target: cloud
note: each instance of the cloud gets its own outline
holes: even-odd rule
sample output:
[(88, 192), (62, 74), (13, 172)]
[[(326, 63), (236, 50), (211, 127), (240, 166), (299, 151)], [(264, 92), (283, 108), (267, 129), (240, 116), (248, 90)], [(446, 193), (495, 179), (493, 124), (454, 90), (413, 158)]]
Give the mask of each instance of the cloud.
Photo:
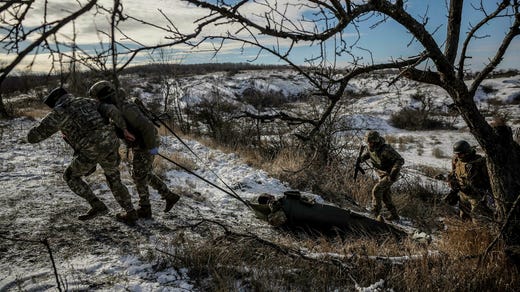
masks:
[[(198, 24), (195, 20), (202, 20), (209, 12), (180, 0), (124, 0), (123, 5), (123, 15), (130, 15), (136, 19), (128, 18), (118, 24), (123, 34), (117, 32), (117, 40), (135, 48), (139, 44), (152, 45), (169, 43), (175, 35), (171, 30), (177, 30), (183, 33), (192, 33)], [(297, 0), (277, 0), (277, 8), (283, 11), (283, 15), (275, 13), (267, 3), (275, 3), (267, 0), (257, 1), (249, 1), (238, 10), (241, 14), (263, 26), (279, 29), (274, 23), (279, 23), (285, 17), (294, 21), (283, 21), (285, 29), (298, 30), (310, 32), (326, 29), (325, 25), (315, 27), (315, 22), (309, 21), (321, 16), (313, 14), (314, 10), (309, 1), (302, 5), (303, 1)], [(108, 44), (110, 29), (110, 14), (101, 9), (92, 10), (62, 29), (57, 36), (59, 41), (71, 43), (74, 37), (74, 42), (89, 52), (99, 51)], [(391, 55), (400, 56), (412, 54), (420, 49), (403, 47), (410, 38), (405, 34), (395, 35), (398, 31), (390, 27), (386, 26), (378, 30), (359, 28), (364, 37), (357, 45), (372, 49), (376, 60), (387, 60)], [(220, 46), (219, 39), (203, 43), (196, 49), (184, 44), (176, 45), (170, 50), (180, 58), (201, 60), (213, 56), (215, 46)], [(89, 1), (85, 0), (73, 1), (67, 0), (48, 0), (46, 21), (58, 20), (79, 9)], [(258, 48), (243, 45), (238, 42), (226, 41), (220, 49), (221, 59), (235, 55), (235, 61), (244, 61), (256, 55)], [(222, 36), (229, 32), (234, 36), (247, 39), (252, 38), (247, 30), (240, 30), (241, 26), (237, 24), (232, 25), (223, 20), (219, 24), (206, 27), (203, 36)], [(27, 17), (26, 27), (35, 27), (44, 23), (43, 8), (44, 1), (35, 1)], [(279, 39), (259, 34), (253, 29), (254, 37), (265, 46), (286, 49), (292, 44), (289, 39)], [(299, 42), (293, 45), (296, 53), (292, 56), (296, 61), (320, 52), (318, 46), (311, 47), (309, 42)], [(110, 10), (113, 4), (113, 0), (99, 0), (99, 4)], [(349, 31), (344, 31), (343, 39), (356, 39), (358, 35)], [(144, 61), (149, 58), (149, 53), (142, 53), (136, 60)], [(473, 64), (482, 63), (486, 59), (478, 60), (476, 55), (472, 61)], [(268, 22), (263, 18), (268, 14), (276, 21)], [(48, 58), (37, 56), (38, 61), (48, 62)], [(511, 48), (509, 52), (518, 50), (518, 42)], [(328, 43), (329, 49), (334, 47), (334, 39)], [(417, 9), (425, 7), (414, 2)], [(358, 4), (366, 1), (353, 1)], [(37, 35), (28, 38), (34, 40)], [(269, 54), (262, 54), (262, 59)], [(367, 52), (360, 51), (361, 56)], [(366, 56), (367, 61), (372, 56)], [(436, 21), (445, 21), (437, 18)], [(54, 39), (48, 39), (52, 43)], [(333, 52), (328, 56), (334, 56)], [(476, 49), (473, 53), (477, 55)]]

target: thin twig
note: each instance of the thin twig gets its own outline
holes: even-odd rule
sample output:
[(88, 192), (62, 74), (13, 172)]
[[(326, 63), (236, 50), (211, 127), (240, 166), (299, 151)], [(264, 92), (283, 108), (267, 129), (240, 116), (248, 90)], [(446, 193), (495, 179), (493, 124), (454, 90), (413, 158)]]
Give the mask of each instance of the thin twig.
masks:
[(57, 285), (57, 288), (59, 292), (63, 291), (59, 280), (59, 275), (56, 266), (51, 248), (47, 238), (46, 238), (39, 240), (26, 239), (9, 237), (0, 234), (0, 238), (7, 240), (20, 242), (37, 243), (43, 244), (46, 248), (48, 252), (51, 262)]

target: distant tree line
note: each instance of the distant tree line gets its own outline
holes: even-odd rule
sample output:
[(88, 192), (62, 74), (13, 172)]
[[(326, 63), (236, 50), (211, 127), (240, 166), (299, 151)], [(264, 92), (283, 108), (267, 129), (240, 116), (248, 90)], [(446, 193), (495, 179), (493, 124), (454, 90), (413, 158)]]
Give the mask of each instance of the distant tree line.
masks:
[[(289, 68), (288, 66), (272, 65), (265, 64), (263, 65), (258, 65), (247, 63), (211, 63), (189, 64), (161, 64), (154, 63), (150, 64), (134, 66), (124, 69), (120, 75), (130, 74), (134, 74), (151, 77), (160, 75), (166, 72), (175, 72), (175, 76), (179, 77), (211, 73), (214, 72), (227, 72), (230, 74), (235, 74), (242, 70), (254, 70), (285, 69)], [(43, 86), (50, 87), (58, 86), (61, 76), (54, 74), (27, 73), (11, 76), (7, 76), (5, 80), (0, 85), (1, 94), (24, 93), (34, 88)], [(87, 71), (78, 71), (75, 80), (83, 80), (85, 83), (103, 74), (97, 72)], [(80, 84), (70, 88), (72, 92), (79, 92), (84, 91), (88, 84)]]

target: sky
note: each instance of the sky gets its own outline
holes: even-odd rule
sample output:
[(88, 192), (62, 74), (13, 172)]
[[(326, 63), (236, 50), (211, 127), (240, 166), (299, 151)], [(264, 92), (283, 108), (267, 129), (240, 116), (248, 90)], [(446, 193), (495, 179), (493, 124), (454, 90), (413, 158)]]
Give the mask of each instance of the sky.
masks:
[[(168, 43), (172, 33), (156, 27), (159, 26), (175, 26), (180, 32), (191, 33), (195, 27), (193, 23), (206, 15), (206, 11), (180, 0), (147, 0), (144, 7), (141, 0), (123, 0), (124, 13), (157, 26), (153, 27), (138, 21), (127, 20), (120, 25), (126, 35), (119, 35), (120, 40), (134, 47), (127, 39), (131, 38), (140, 43), (151, 45)], [(412, 40), (409, 34), (395, 21), (390, 20), (375, 27), (371, 27), (382, 18), (364, 17), (358, 27), (359, 34), (354, 28), (347, 28), (343, 33), (345, 43), (353, 46), (352, 53), (361, 58), (363, 63), (378, 63), (418, 55), (422, 50), (422, 46), (417, 42)], [(262, 64), (282, 64), (278, 58), (266, 52), (257, 53), (259, 49), (230, 42), (224, 44), (219, 54), (214, 55), (213, 48), (219, 44), (206, 42), (196, 49), (183, 45), (177, 45), (162, 51), (162, 58), (157, 51), (140, 54), (133, 62), (139, 64), (154, 62), (200, 63), (243, 62), (251, 61)], [(470, 45), (468, 64), (471, 70), (480, 70), (494, 54), (510, 24), (509, 20), (501, 18), (485, 26), (478, 39)], [(77, 32), (76, 42), (91, 54), (101, 51), (102, 46), (106, 48), (108, 21), (107, 15), (99, 11), (95, 14), (90, 13), (78, 19), (74, 24)], [(444, 0), (410, 0), (405, 2), (406, 10), (421, 22), (424, 15), (428, 15), (427, 29), (433, 33), (438, 43), (442, 45), (445, 37), (447, 8)], [(290, 56), (293, 63), (302, 64), (320, 53), (320, 48), (314, 44), (299, 42)], [(67, 11), (74, 11), (78, 9), (77, 1), (61, 0), (49, 0), (48, 11), (48, 21), (67, 15)], [(465, 1), (461, 39), (463, 40), (470, 26), (478, 22), (483, 14), (473, 8), (481, 1)], [(520, 51), (520, 38), (516, 38), (512, 43), (500, 67), (502, 69), (520, 69), (520, 58), (514, 53)], [(43, 23), (42, 1), (36, 1), (34, 8), (28, 14), (26, 25), (32, 27)], [(336, 55), (331, 51), (335, 45), (332, 39), (325, 48), (330, 62), (334, 62), (342, 66), (353, 62), (349, 54)], [(312, 16), (313, 11), (300, 6), (288, 6), (287, 15), (296, 20), (303, 16), (308, 19)], [(265, 11), (265, 7), (248, 2), (241, 11), (252, 19), (258, 19), (258, 15)], [(50, 61), (46, 54), (36, 55), (36, 63), (32, 69), (38, 71), (48, 71)], [(255, 35), (264, 45), (286, 47), (289, 43), (284, 40), (276, 40), (260, 35)], [(72, 24), (63, 29), (58, 37), (62, 41), (71, 42)], [(222, 34), (226, 25), (208, 27), (207, 34)], [(7, 55), (3, 46), (0, 50), (0, 64), (4, 63), (16, 55)], [(110, 9), (112, 0), (101, 0), (98, 2)], [(483, 1), (489, 10), (497, 1)], [(235, 35), (244, 35), (243, 31), (239, 32), (232, 28), (231, 33)], [(284, 0), (279, 2), (302, 3), (295, 0)], [(33, 58), (26, 58), (24, 64), (31, 62)], [(309, 22), (301, 25), (310, 28)], [(21, 65), (17, 70), (24, 70)], [(82, 4), (87, 0), (80, 0)]]

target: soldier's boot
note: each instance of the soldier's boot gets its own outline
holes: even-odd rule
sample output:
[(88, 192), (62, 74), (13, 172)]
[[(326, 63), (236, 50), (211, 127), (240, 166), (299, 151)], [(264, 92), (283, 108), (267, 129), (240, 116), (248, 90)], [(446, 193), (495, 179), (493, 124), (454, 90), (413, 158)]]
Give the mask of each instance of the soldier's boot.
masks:
[(392, 208), (389, 210), (391, 214), (389, 215), (391, 216), (386, 217), (386, 220), (391, 221), (399, 220), (400, 218), (398, 214), (396, 209), (394, 208)]
[(140, 206), (137, 210), (137, 215), (139, 218), (146, 219), (152, 219), (152, 213), (151, 206), (149, 205), (142, 205), (144, 206)]
[(381, 216), (380, 214), (376, 216), (376, 220), (382, 223), (386, 222), (385, 221), (382, 215)]
[(373, 218), (378, 218), (380, 216), (381, 208), (380, 206), (372, 206), (371, 210), (370, 208), (370, 213), (375, 217)]
[(389, 215), (391, 216), (386, 217), (386, 220), (391, 221), (396, 221), (400, 219), (399, 215), (397, 213), (393, 212)]
[(79, 216), (78, 217), (79, 220), (84, 221), (92, 219), (98, 216), (103, 215), (108, 213), (108, 209), (106, 205), (103, 202), (96, 198), (96, 199), (88, 203), (91, 205), (91, 209), (86, 213)]
[(179, 195), (170, 191), (165, 197), (166, 204), (165, 205), (164, 213), (165, 213), (169, 212), (178, 201), (179, 201), (180, 197)]
[(135, 210), (131, 210), (124, 213), (120, 213), (116, 214), (116, 219), (119, 221), (131, 226), (135, 225), (136, 222), (138, 218), (138, 215), (136, 211)]

